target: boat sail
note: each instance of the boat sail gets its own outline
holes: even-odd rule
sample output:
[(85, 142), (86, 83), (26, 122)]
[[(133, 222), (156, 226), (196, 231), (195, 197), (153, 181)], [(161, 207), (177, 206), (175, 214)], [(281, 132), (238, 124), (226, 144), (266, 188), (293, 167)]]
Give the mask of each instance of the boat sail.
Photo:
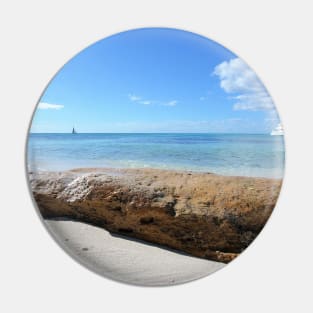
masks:
[(274, 136), (282, 136), (284, 135), (284, 131), (282, 126), (280, 122), (274, 130), (272, 130), (271, 135)]
[(72, 133), (73, 134), (77, 134), (77, 133), (74, 127), (73, 126)]

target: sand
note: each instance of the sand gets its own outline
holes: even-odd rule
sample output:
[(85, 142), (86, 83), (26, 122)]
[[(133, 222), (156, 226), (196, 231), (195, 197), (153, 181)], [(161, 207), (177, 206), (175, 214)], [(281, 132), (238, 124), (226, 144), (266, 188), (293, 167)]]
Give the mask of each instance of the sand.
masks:
[(172, 250), (139, 241), (139, 240), (128, 238), (113, 234), (103, 229), (80, 222), (65, 220), (44, 220), (49, 229), (57, 240), (70, 255), (90, 269), (99, 274), (112, 279), (127, 283), (145, 286), (160, 286), (180, 284), (203, 277), (225, 266), (225, 264), (194, 257)]

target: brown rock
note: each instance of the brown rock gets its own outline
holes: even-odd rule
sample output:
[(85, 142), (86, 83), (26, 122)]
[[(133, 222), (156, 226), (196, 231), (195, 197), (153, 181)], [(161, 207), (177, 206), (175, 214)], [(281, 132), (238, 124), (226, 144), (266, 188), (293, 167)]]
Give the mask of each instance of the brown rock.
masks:
[(102, 227), (112, 232), (120, 233), (180, 250), (196, 256), (227, 263), (233, 259), (249, 245), (263, 228), (275, 205), (281, 186), (281, 180), (258, 178), (221, 176), (208, 173), (196, 173), (184, 172), (149, 169), (127, 169), (123, 170), (105, 169), (80, 169), (66, 172), (43, 172), (30, 175), (30, 184), (39, 209), (44, 218), (52, 218), (65, 217), (85, 222)]

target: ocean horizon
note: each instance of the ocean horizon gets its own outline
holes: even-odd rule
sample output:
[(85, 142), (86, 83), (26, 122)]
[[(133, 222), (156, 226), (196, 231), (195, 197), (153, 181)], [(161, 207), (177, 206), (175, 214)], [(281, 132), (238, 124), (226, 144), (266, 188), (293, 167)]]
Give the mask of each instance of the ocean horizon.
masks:
[(247, 134), (241, 133), (177, 133), (172, 132), (144, 133), (37, 133), (33, 132), (29, 134), (27, 146), (27, 165), (29, 171), (58, 171), (76, 168), (91, 167), (124, 168), (151, 168), (194, 171), (199, 172), (210, 172), (223, 175), (277, 178), (282, 178), (284, 173), (284, 136), (273, 136), (262, 133)]

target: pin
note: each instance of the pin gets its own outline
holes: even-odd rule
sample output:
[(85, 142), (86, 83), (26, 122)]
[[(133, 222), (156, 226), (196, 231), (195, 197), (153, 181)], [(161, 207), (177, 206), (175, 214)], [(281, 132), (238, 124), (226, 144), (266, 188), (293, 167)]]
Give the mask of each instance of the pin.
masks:
[(143, 28), (123, 32), (101, 40), (83, 50), (61, 68), (51, 81), (37, 104), (31, 123), (27, 147), (27, 169), (30, 188), (34, 202), (46, 228), (63, 249), (81, 264), (104, 277), (130, 284), (146, 286), (163, 286), (180, 284), (203, 277), (220, 269), (240, 255), (260, 233), (274, 209), (281, 188), (284, 171), (284, 130), (271, 96), (253, 70), (237, 55), (212, 40), (190, 32), (171, 28)]

